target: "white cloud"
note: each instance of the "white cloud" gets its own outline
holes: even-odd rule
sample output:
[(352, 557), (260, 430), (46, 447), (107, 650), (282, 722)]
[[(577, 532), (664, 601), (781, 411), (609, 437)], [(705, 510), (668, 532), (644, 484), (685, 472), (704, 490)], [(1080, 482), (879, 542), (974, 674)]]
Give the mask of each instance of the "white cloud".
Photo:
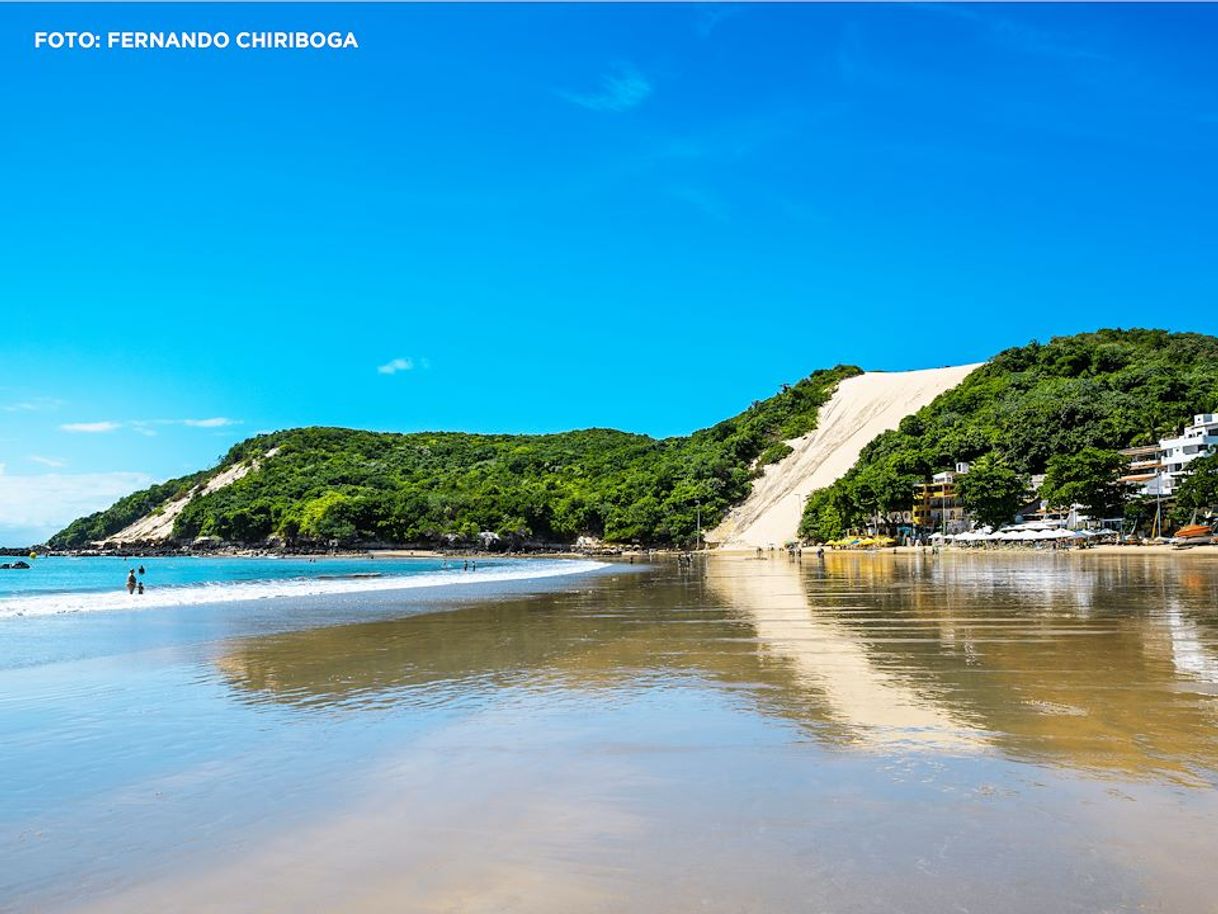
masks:
[(176, 425), (197, 428), (215, 428), (241, 424), (241, 420), (237, 420), (226, 417), (211, 417), (199, 419), (158, 419), (77, 423), (70, 423), (59, 426), (64, 431), (82, 433), (104, 433), (126, 428), (149, 437), (157, 435), (154, 426)]
[(614, 65), (609, 72), (602, 75), (599, 85), (600, 91), (588, 94), (559, 91), (558, 95), (568, 101), (585, 108), (596, 111), (623, 112), (639, 106), (653, 93), (653, 86), (633, 65), (623, 62)]
[(29, 455), (29, 460), (36, 463), (52, 468), (61, 468), (66, 466), (66, 461), (56, 458), (38, 455)]
[(58, 409), (65, 402), (55, 398), (45, 397), (36, 397), (31, 399), (2, 405), (0, 410), (7, 412), (31, 412)]
[(119, 498), (151, 484), (152, 478), (146, 474), (135, 472), (113, 472), (115, 473), (7, 475), (0, 472), (0, 544), (22, 546), (42, 541), (76, 518), (106, 508)]
[(112, 421), (98, 421), (100, 422), (70, 423), (61, 425), (60, 429), (64, 431), (76, 433), (106, 433), (114, 431), (121, 427), (121, 423)]
[(217, 428), (239, 424), (237, 420), (225, 417), (213, 417), (201, 419), (187, 419), (181, 420), (182, 424), (190, 427), (205, 428)]
[(411, 371), (414, 367), (414, 363), (412, 359), (408, 358), (396, 358), (385, 364), (378, 366), (377, 371), (382, 374), (391, 375), (404, 371)]

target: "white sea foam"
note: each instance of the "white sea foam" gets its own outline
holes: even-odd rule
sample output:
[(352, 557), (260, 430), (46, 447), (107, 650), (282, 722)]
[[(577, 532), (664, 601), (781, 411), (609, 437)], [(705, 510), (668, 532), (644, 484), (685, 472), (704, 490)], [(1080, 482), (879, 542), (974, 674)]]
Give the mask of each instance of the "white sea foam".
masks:
[(471, 572), (439, 571), (412, 575), (336, 578), (300, 578), (272, 581), (230, 582), (150, 588), (144, 595), (129, 595), (125, 591), (45, 593), (0, 599), (0, 618), (118, 610), (137, 610), (243, 601), (397, 590), (529, 580), (584, 573), (604, 567), (606, 563), (586, 560), (562, 560), (542, 561), (524, 560), (510, 567), (499, 566)]

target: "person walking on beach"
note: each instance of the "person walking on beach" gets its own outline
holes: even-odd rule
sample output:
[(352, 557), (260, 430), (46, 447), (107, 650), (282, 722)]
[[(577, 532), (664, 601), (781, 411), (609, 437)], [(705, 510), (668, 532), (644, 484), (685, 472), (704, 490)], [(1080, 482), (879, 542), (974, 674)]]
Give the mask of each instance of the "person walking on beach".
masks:
[(126, 584), (126, 588), (129, 595), (134, 593), (137, 583), (135, 569), (130, 569), (129, 572)]

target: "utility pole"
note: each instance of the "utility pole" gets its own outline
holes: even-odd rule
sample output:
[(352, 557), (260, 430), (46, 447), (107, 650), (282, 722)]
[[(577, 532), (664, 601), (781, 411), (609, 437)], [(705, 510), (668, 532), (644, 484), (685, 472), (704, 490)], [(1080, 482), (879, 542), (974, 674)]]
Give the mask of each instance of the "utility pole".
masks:
[(702, 533), (701, 532), (701, 507), (699, 502), (697, 508), (697, 540), (696, 544), (699, 551), (701, 550)]
[(1162, 535), (1161, 513), (1162, 483), (1162, 469), (1160, 465), (1156, 470), (1156, 517), (1152, 539)]

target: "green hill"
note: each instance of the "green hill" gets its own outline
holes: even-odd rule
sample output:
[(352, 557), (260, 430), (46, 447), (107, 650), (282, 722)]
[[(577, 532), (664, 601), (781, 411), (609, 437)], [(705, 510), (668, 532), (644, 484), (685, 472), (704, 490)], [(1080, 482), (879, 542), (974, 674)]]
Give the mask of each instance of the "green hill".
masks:
[(788, 448), (781, 442), (813, 430), (819, 410), (841, 380), (861, 372), (854, 366), (819, 371), (733, 418), (687, 436), (660, 440), (602, 428), (547, 435), (485, 435), (450, 433), (391, 434), (335, 428), (301, 428), (257, 436), (235, 446), (214, 470), (170, 481), (124, 498), (107, 510), (77, 520), (51, 539), (52, 548), (79, 548), (113, 535), (171, 498), (187, 494), (218, 471), (277, 452), (237, 482), (209, 494), (196, 495), (175, 520), (173, 538), (180, 543), (211, 535), (232, 543), (258, 544), (273, 536), (289, 543), (429, 543), (453, 536), (469, 541), (485, 530), (513, 539), (568, 543), (587, 533), (610, 541), (655, 544), (689, 543), (695, 537), (700, 510), (703, 527), (715, 524), (729, 507), (743, 499), (760, 467), (783, 457)]
[(800, 533), (822, 540), (838, 536), (846, 529), (862, 525), (868, 516), (909, 509), (915, 484), (962, 461), (974, 461), (988, 453), (1022, 475), (1044, 472), (1054, 456), (1075, 454), (1087, 447), (1109, 450), (1153, 442), (1190, 421), (1193, 414), (1218, 411), (1218, 338), (1194, 333), (1170, 333), (1158, 330), (1102, 330), (1006, 350), (968, 376), (963, 382), (867, 445), (855, 466), (832, 486), (816, 491), (807, 501)]

